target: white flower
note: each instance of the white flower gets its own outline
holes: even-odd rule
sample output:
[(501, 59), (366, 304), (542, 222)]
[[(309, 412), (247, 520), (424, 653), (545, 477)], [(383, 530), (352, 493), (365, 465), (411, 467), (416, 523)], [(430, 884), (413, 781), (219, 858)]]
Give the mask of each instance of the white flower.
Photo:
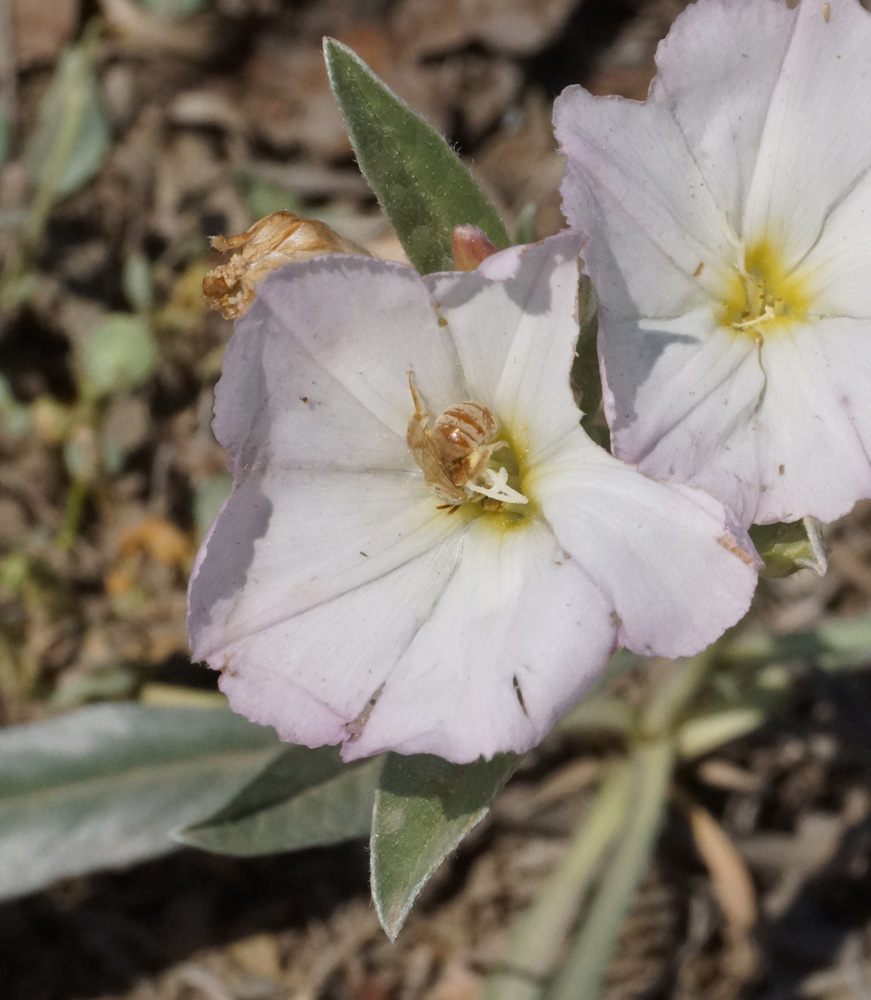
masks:
[(658, 74), (645, 104), (614, 98), (596, 98), (574, 86), (557, 100), (556, 132), (570, 161), (562, 189), (569, 223), (589, 238), (582, 251), (600, 301), (600, 350), (606, 386), (605, 403), (615, 453), (649, 474), (699, 484), (726, 501), (744, 524), (792, 520), (808, 515), (831, 521), (871, 492), (871, 18), (856, 0), (803, 0), (794, 11), (773, 0), (700, 0), (679, 17), (657, 55)]
[[(342, 743), (346, 759), (389, 750), (435, 753), (459, 763), (509, 750), (521, 752), (538, 742), (600, 674), (616, 644), (668, 656), (694, 653), (746, 612), (756, 581), (750, 542), (730, 532), (722, 504), (700, 490), (651, 482), (594, 445), (582, 430), (568, 382), (577, 330), (578, 240), (564, 235), (531, 247), (510, 249), (487, 259), (477, 271), (421, 276), (402, 265), (345, 255), (291, 265), (268, 276), (230, 344), (217, 394), (215, 428), (235, 477), (234, 490), (205, 541), (191, 582), (189, 628), (194, 654), (222, 672), (221, 686), (238, 712), (275, 727), (284, 739), (309, 745)], [(439, 480), (448, 465), (435, 463), (418, 431), (436, 437), (435, 416), (469, 402), (499, 419), (496, 435), (480, 435), (462, 475)], [(417, 409), (409, 387), (409, 372), (421, 398)]]

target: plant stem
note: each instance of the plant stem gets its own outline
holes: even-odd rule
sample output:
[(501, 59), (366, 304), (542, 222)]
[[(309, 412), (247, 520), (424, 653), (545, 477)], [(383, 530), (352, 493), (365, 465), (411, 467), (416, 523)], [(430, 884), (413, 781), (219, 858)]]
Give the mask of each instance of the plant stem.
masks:
[(61, 528), (56, 538), (56, 545), (62, 552), (71, 548), (78, 533), (85, 502), (88, 493), (89, 485), (88, 480), (82, 477), (77, 477), (72, 480), (68, 494)]
[(598, 995), (613, 952), (619, 939), (620, 931), (654, 847), (661, 822), (674, 762), (674, 748), (671, 740), (664, 737), (656, 741), (636, 746), (632, 752), (631, 809), (627, 812), (623, 835), (610, 860), (593, 903), (567, 958), (546, 995), (548, 1000), (594, 1000)]
[(691, 659), (683, 661), (677, 671), (654, 694), (640, 721), (639, 731), (645, 736), (654, 739), (673, 733), (681, 721), (681, 716), (704, 681), (713, 662), (713, 646)]
[(621, 760), (611, 766), (600, 786), (591, 808), (579, 826), (568, 853), (518, 923), (512, 934), (508, 950), (509, 960), (491, 975), (480, 1000), (537, 1000), (541, 993), (544, 979), (550, 972), (567, 933), (577, 914), (582, 898), (594, 875), (596, 868), (624, 821), (629, 799), (630, 769), (627, 761)]

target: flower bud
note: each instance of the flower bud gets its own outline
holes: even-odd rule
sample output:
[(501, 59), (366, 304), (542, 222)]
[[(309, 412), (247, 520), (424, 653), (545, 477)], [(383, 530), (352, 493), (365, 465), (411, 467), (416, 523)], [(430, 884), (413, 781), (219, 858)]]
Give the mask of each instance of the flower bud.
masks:
[(498, 248), (480, 228), (471, 224), (462, 224), (454, 227), (452, 238), (452, 251), (455, 271), (474, 271), (484, 259), (498, 252)]

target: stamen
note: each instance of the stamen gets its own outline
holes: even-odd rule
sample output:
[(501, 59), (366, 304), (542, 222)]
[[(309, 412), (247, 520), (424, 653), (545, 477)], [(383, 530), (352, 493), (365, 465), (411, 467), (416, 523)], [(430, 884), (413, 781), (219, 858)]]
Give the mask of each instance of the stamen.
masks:
[(744, 330), (767, 321), (776, 317), (776, 311), (773, 305), (766, 303), (764, 307), (764, 311), (760, 314), (743, 321), (736, 321), (731, 324), (734, 329)]
[(505, 503), (522, 504), (528, 503), (528, 498), (508, 485), (508, 471), (503, 467), (497, 472), (488, 467), (479, 474), (474, 481), (466, 484), (467, 489), (486, 497)]
[(723, 310), (720, 322), (737, 332), (749, 334), (759, 341), (770, 334), (787, 328), (793, 323), (802, 321), (808, 312), (809, 298), (804, 279), (795, 271), (790, 271), (784, 264), (782, 254), (765, 240), (748, 247), (741, 246), (737, 249), (734, 273), (722, 295)]

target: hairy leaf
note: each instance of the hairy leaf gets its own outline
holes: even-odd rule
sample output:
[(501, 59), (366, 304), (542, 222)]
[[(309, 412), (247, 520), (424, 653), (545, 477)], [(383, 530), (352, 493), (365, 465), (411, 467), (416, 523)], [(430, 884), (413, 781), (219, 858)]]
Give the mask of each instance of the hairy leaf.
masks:
[(385, 761), (375, 798), (371, 843), (371, 874), (373, 899), (382, 925), (392, 940), (396, 937), (418, 894), (444, 860), (485, 816), (496, 794), (517, 765), (517, 756), (508, 754), (466, 765), (456, 765), (430, 755), (401, 756), (389, 753)]
[(228, 711), (145, 707), (131, 704), (110, 704), (90, 707), (46, 721), (0, 730), (0, 898), (34, 891), (59, 878), (154, 857), (176, 848), (168, 832), (213, 811), (263, 767), (281, 746), (272, 730), (249, 723)]
[(381, 763), (380, 757), (345, 765), (334, 747), (314, 749), (291, 745), (229, 802), (212, 815), (173, 834), (180, 842), (216, 852), (240, 856), (252, 856), (333, 844), (367, 835), (370, 830), (374, 795)]
[(453, 269), (451, 242), (454, 226), (467, 223), (479, 226), (500, 249), (509, 245), (510, 240), (498, 214), (444, 138), (385, 85), (350, 48), (329, 37), (324, 41), (324, 53), (332, 89), (339, 105), (361, 169), (397, 233), (410, 262), (422, 273)]

